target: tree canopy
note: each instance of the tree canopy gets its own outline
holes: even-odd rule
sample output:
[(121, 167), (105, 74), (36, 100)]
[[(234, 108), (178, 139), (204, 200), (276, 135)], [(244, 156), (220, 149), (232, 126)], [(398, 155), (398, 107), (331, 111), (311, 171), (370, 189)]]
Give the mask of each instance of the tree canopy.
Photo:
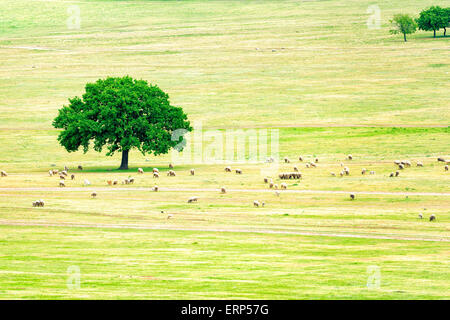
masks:
[(131, 149), (136, 148), (143, 154), (164, 154), (183, 141), (183, 135), (178, 134), (173, 138), (174, 131), (180, 129), (184, 132), (191, 131), (192, 129), (186, 115), (180, 107), (172, 106), (169, 101), (169, 96), (156, 85), (149, 84), (146, 80), (135, 80), (128, 76), (123, 77), (110, 77), (86, 84), (83, 96), (69, 99), (69, 105), (61, 108), (58, 115), (53, 122), (54, 128), (63, 128), (58, 137), (59, 143), (69, 152), (77, 151), (81, 146), (86, 154), (91, 143), (94, 150), (100, 152), (105, 146), (109, 157), (117, 151), (122, 152), (122, 162), (120, 169), (128, 169), (128, 154)]
[(449, 12), (448, 8), (446, 9), (442, 8), (438, 6), (433, 6), (424, 10), (420, 13), (419, 18), (416, 19), (419, 29), (426, 31), (434, 31), (434, 37), (436, 37), (436, 31), (442, 28), (445, 30), (444, 35), (445, 37), (446, 29), (449, 25)]
[(393, 34), (403, 33), (402, 34), (404, 35), (404, 39), (405, 43), (407, 41), (406, 36), (407, 34), (411, 34), (415, 32), (417, 29), (417, 25), (413, 18), (406, 14), (396, 14), (391, 21), (393, 28), (389, 31)]

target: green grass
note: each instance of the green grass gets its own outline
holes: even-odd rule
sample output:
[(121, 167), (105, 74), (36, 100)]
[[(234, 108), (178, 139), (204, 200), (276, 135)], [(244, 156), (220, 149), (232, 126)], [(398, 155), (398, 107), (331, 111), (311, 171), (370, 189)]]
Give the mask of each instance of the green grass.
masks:
[[(6, 170), (10, 176), (0, 179), (0, 299), (214, 299), (449, 299), (449, 241), (424, 241), (450, 238), (450, 196), (441, 195), (406, 195), (402, 192), (450, 193), (449, 174), (435, 158), (449, 157), (450, 132), (448, 120), (449, 64), (444, 61), (450, 38), (433, 38), (430, 32), (417, 32), (403, 44), (402, 37), (389, 35), (389, 19), (398, 11), (415, 15), (429, 5), (446, 5), (443, 1), (411, 0), (406, 7), (401, 1), (377, 1), (381, 11), (381, 29), (367, 29), (369, 0), (329, 1), (56, 1), (0, 1), (0, 170)], [(50, 125), (58, 110), (70, 97), (82, 94), (85, 83), (102, 77), (127, 75), (155, 82), (204, 129), (270, 128), (279, 130), (279, 155), (293, 160), (291, 164), (282, 163), (276, 172), (262, 172), (263, 163), (232, 163), (243, 170), (243, 175), (224, 174), (224, 164), (175, 163), (176, 177), (165, 177), (171, 155), (155, 157), (131, 152), (129, 171), (119, 173), (120, 154), (109, 157), (92, 151), (68, 153), (56, 143), (58, 132)], [(278, 172), (292, 171), (295, 164), (303, 174), (301, 181), (287, 181), (288, 189), (307, 193), (268, 193), (262, 178), (269, 174), (279, 186)], [(48, 177), (48, 169), (82, 164), (84, 171), (72, 170), (77, 179), (66, 181), (68, 189), (57, 189), (59, 177)], [(78, 4), (81, 11), (81, 29), (72, 31), (66, 27), (68, 6)], [(69, 289), (66, 284), (70, 265), (81, 269), (81, 289)], [(369, 266), (380, 267), (381, 281), (379, 289), (366, 288)], [(414, 166), (401, 171), (399, 178), (388, 178), (396, 160), (410, 159)], [(137, 179), (133, 185), (107, 186), (106, 180), (122, 180), (131, 175)], [(350, 177), (332, 177), (330, 172), (340, 173), (342, 161), (351, 169)], [(156, 184), (161, 188), (183, 188), (191, 191), (149, 191)], [(349, 192), (390, 192), (394, 194), (359, 194), (351, 202)], [(161, 169), (162, 177), (155, 181), (149, 173), (154, 166)], [(318, 168), (308, 170), (304, 163), (319, 157)], [(32, 208), (31, 202), (44, 198), (45, 208)], [(265, 208), (253, 208), (253, 200), (265, 201)], [(377, 171), (375, 175), (361, 175), (361, 168)], [(188, 197), (199, 196), (199, 203), (187, 204)], [(92, 186), (82, 187), (83, 179), (90, 179)], [(437, 222), (427, 221), (430, 214), (436, 214)], [(137, 167), (144, 167), (145, 175), (137, 175)], [(225, 195), (218, 192), (222, 185), (229, 190)], [(95, 200), (89, 196), (94, 189), (99, 194)], [(189, 168), (197, 169), (194, 177), (189, 176)], [(415, 167), (415, 161), (422, 161), (425, 167)], [(301, 164), (297, 159), (300, 154), (306, 159)], [(325, 190), (344, 193), (316, 193)], [(355, 160), (344, 160), (351, 153)], [(385, 240), (369, 237), (385, 236)]]

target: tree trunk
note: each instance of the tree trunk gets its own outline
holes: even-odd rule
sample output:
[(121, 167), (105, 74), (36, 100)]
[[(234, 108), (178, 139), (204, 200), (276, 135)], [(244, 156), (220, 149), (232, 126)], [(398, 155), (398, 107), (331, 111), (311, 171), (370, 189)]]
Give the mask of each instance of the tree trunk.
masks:
[(406, 35), (406, 33), (404, 33), (404, 42), (407, 42)]
[(436, 38), (436, 30), (434, 30), (434, 38)]
[(128, 160), (129, 150), (123, 150), (122, 152), (122, 156), (121, 167), (120, 165), (119, 170), (128, 170)]
[(444, 37), (446, 37), (446, 27), (444, 27)]

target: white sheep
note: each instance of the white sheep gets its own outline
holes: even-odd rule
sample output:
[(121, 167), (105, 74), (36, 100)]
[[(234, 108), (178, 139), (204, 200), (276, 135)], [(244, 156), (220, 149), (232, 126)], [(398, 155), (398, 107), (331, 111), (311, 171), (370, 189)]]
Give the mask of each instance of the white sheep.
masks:
[(157, 172), (153, 172), (153, 178), (159, 178), (159, 173)]
[(50, 177), (53, 176), (53, 171), (52, 170), (48, 170), (50, 171), (48, 172)]
[(260, 206), (260, 202), (256, 200), (253, 202), (254, 207), (259, 207)]
[(4, 170), (0, 171), (1, 178), (2, 177), (6, 177), (9, 175), (5, 172), (7, 171), (2, 171)]
[(285, 164), (286, 163), (290, 163), (290, 161), (286, 156), (284, 159)]
[(231, 167), (227, 166), (229, 167), (225, 167), (224, 171), (225, 169), (225, 172), (231, 172), (231, 170), (232, 172)]
[(331, 176), (335, 176), (337, 175), (333, 172), (331, 172)]
[(282, 189), (286, 190), (287, 188), (287, 184), (283, 182), (283, 183), (280, 184), (281, 189)]
[(145, 171), (141, 168), (138, 168), (138, 174), (143, 174), (144, 172)]
[(416, 166), (419, 167), (423, 167), (423, 163), (419, 161), (417, 161)]
[(156, 184), (152, 189), (152, 191), (156, 192), (160, 189), (159, 188)]
[(431, 214), (429, 218), (429, 221), (435, 221), (436, 220), (436, 216), (433, 214)]
[(225, 194), (226, 192), (226, 188), (225, 187), (221, 187), (221, 190), (220, 190), (222, 194)]
[(64, 180), (60, 180), (59, 182), (59, 186), (61, 187), (65, 187), (65, 184)]
[(363, 175), (367, 172), (366, 168), (362, 168), (361, 173)]
[(350, 153), (347, 157), (348, 160), (352, 160), (353, 158), (351, 154)]
[(86, 179), (84, 181), (84, 185), (86, 186), (91, 185), (90, 181)]
[(444, 166), (445, 171), (449, 171), (449, 166), (447, 165)]
[(159, 169), (157, 168), (153, 168), (152, 172), (155, 173), (155, 172), (159, 173)]
[(375, 171), (370, 171), (370, 175), (374, 175), (375, 173)]
[(236, 174), (242, 174), (242, 170), (241, 169), (237, 169), (235, 170)]

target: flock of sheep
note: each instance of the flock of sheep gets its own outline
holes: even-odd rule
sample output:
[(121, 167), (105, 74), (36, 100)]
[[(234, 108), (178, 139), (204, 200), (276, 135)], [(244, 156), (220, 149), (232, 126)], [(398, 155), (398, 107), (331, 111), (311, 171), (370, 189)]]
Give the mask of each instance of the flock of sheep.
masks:
[[(66, 165), (63, 170), (52, 169), (48, 171), (49, 176), (55, 176), (59, 177), (59, 187), (66, 187), (65, 180), (68, 179), (75, 180), (75, 174), (69, 174), (69, 169)], [(395, 160), (394, 163), (398, 168), (398, 170), (389, 174), (389, 177), (399, 177), (400, 171), (412, 166), (411, 160)], [(279, 173), (278, 178), (282, 180), (289, 179), (301, 179), (302, 175), (297, 166), (293, 166), (293, 172)], [(279, 197), (278, 186), (270, 177), (265, 177), (263, 181), (268, 185), (270, 189), (275, 189), (275, 194)], [(350, 175), (350, 169), (341, 162), (342, 171), (338, 174), (342, 177)], [(316, 168), (319, 161), (316, 157), (314, 161), (306, 162), (305, 168)], [(449, 171), (450, 160), (439, 157), (437, 162), (445, 162), (444, 170)], [(265, 207), (265, 201), (253, 200), (253, 207)], [(173, 165), (169, 163), (169, 169), (166, 176), (175, 177), (176, 173), (173, 169)], [(32, 207), (44, 207), (44, 200), (37, 200), (32, 203)], [(135, 180), (133, 177), (129, 177), (120, 182), (123, 184), (133, 184)], [(153, 168), (152, 172), (153, 178), (160, 178), (160, 173), (158, 168)], [(118, 180), (107, 180), (107, 184), (111, 186), (120, 184)], [(198, 201), (198, 197), (190, 197), (187, 202), (192, 203)], [(287, 184), (283, 181), (280, 185), (280, 189), (287, 190)], [(0, 177), (7, 177), (8, 175), (4, 170), (0, 170)], [(224, 172), (233, 172), (230, 166), (226, 166)], [(430, 222), (436, 220), (436, 217), (433, 213), (429, 218)], [(195, 169), (189, 169), (190, 176), (195, 176)], [(416, 167), (423, 167), (423, 163), (417, 160)], [(144, 170), (138, 167), (137, 174), (144, 174)], [(156, 185), (150, 190), (157, 192), (160, 188)], [(227, 189), (221, 186), (220, 193), (225, 194)], [(368, 172), (366, 168), (363, 168), (360, 174), (364, 175)], [(243, 174), (241, 169), (234, 169), (236, 174)], [(290, 159), (285, 156), (284, 163), (291, 163)], [(92, 192), (90, 197), (94, 198), (97, 196), (97, 192)], [(351, 193), (349, 198), (355, 201), (355, 194)], [(271, 163), (275, 161), (271, 156), (266, 162)], [(354, 156), (348, 155), (346, 160), (352, 160)], [(84, 185), (90, 185), (89, 181), (85, 178)], [(303, 157), (299, 156), (298, 160), (303, 163)], [(83, 166), (79, 165), (77, 170), (83, 170)], [(369, 174), (374, 175), (375, 171), (369, 171)], [(332, 177), (337, 175), (333, 172), (331, 172)], [(422, 214), (419, 214), (419, 219), (423, 218)]]

